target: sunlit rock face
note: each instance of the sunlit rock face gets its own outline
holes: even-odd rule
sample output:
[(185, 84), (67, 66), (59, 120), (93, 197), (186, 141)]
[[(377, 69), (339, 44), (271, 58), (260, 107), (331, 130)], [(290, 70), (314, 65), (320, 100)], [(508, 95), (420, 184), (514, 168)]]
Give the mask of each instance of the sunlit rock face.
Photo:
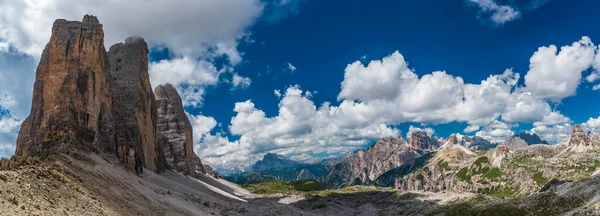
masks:
[(415, 131), (411, 134), (411, 138), (409, 140), (409, 145), (414, 148), (418, 149), (427, 150), (432, 150), (438, 147), (439, 147), (437, 142), (435, 141), (429, 136), (427, 134), (425, 131)]
[(37, 156), (44, 157), (55, 152), (68, 150), (73, 148), (96, 151), (111, 150), (114, 146), (114, 119), (112, 115), (113, 100), (109, 82), (110, 76), (109, 72), (110, 68), (104, 45), (104, 32), (96, 17), (86, 15), (82, 22), (76, 21), (68, 21), (61, 19), (55, 21), (52, 28), (52, 35), (42, 54), (36, 72), (31, 113), (22, 124), (18, 137), (15, 155), (22, 156)]
[(199, 170), (203, 170), (202, 164), (193, 151), (193, 134), (192, 127), (183, 107), (181, 98), (176, 89), (170, 84), (166, 84), (157, 86), (154, 91), (157, 104), (157, 111), (158, 115), (157, 128), (159, 133), (166, 138), (159, 142), (159, 148), (163, 153), (166, 159), (166, 163), (167, 167), (179, 172), (190, 175), (195, 175), (198, 166)]

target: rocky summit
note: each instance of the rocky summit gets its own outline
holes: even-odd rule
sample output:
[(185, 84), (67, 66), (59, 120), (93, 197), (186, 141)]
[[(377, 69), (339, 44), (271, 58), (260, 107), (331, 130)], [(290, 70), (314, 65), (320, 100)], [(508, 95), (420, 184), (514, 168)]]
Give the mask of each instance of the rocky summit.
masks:
[(432, 148), (432, 144), (433, 140), (421, 131), (416, 131), (411, 138), (411, 144), (401, 138), (388, 138), (382, 139), (372, 145), (366, 150), (359, 151), (348, 155), (341, 158), (333, 168), (322, 177), (322, 181), (326, 184), (327, 187), (334, 188), (345, 186), (361, 184), (368, 184), (376, 180), (381, 174), (415, 160), (425, 154), (425, 149)]
[(149, 79), (148, 68), (148, 50), (147, 45), (143, 38), (137, 37), (131, 37), (126, 39), (125, 43), (119, 43), (110, 47), (109, 53), (111, 90), (114, 96), (113, 99), (115, 106), (113, 109), (113, 117), (115, 120), (115, 132), (116, 152), (121, 161), (127, 161), (131, 150), (145, 165), (149, 170), (157, 171), (158, 166), (164, 169), (159, 163), (157, 148), (157, 110), (156, 103)]
[(298, 163), (285, 157), (284, 155), (280, 155), (271, 153), (267, 153), (263, 158), (264, 159), (257, 161), (253, 166), (252, 164), (251, 170), (254, 172), (262, 172), (272, 170), (278, 170), (280, 169), (292, 167)]
[(56, 20), (53, 25), (50, 41), (45, 48), (36, 73), (31, 113), (23, 123), (18, 137), (15, 155), (22, 157), (37, 157), (44, 158), (56, 153), (68, 153), (74, 151), (82, 151), (116, 156), (124, 166), (141, 174), (144, 168), (156, 172), (161, 172), (168, 168), (192, 176), (198, 171), (205, 173), (204, 168), (193, 151), (192, 129), (178, 94), (174, 87), (168, 84), (158, 86), (155, 95), (151, 87), (148, 70), (148, 46), (142, 37), (128, 37), (125, 42), (113, 45), (107, 53), (105, 49), (103, 27), (95, 16), (86, 15), (81, 22), (76, 21)]
[(525, 141), (528, 145), (539, 144), (548, 144), (548, 142), (544, 140), (543, 140), (535, 133), (523, 132), (518, 135), (518, 136)]
[(412, 148), (419, 149), (428, 150), (432, 150), (438, 147), (439, 147), (438, 143), (429, 136), (427, 134), (425, 131), (415, 131), (411, 134), (411, 138), (409, 140), (409, 144)]
[[(189, 120), (183, 108), (182, 101), (176, 89), (169, 83), (164, 85), (158, 85), (155, 90), (155, 96), (157, 103), (157, 112), (158, 114), (157, 129), (159, 133), (163, 138), (159, 139), (159, 148), (166, 160), (167, 167), (190, 175), (194, 175), (197, 167), (203, 171), (203, 166), (196, 166), (194, 161), (196, 156), (193, 150), (193, 130)], [(200, 163), (198, 158), (198, 163)]]
[[(52, 35), (42, 54), (36, 71), (31, 112), (22, 124), (18, 137), (15, 155), (26, 157), (34, 156), (45, 157), (55, 152), (64, 151), (74, 148), (92, 151), (105, 151), (115, 147), (114, 133), (115, 129), (115, 122), (112, 114), (113, 108), (113, 96), (110, 83), (110, 68), (109, 59), (104, 47), (104, 32), (96, 17), (90, 16), (85, 16), (82, 22), (64, 20), (60, 19), (55, 21), (52, 28)], [(136, 161), (141, 165), (142, 161)]]

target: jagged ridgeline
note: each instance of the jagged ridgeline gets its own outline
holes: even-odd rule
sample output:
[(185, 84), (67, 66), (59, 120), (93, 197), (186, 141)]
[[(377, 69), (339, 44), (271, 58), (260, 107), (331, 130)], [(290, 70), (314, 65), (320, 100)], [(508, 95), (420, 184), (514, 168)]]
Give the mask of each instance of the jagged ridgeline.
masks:
[(600, 174), (600, 162), (598, 158), (600, 151), (600, 134), (591, 132), (586, 133), (580, 125), (574, 125), (571, 137), (556, 145), (549, 145), (536, 134), (523, 133), (509, 137), (504, 144), (497, 145), (477, 136), (472, 137), (452, 135), (446, 139), (431, 138), (423, 131), (414, 131), (409, 139), (395, 138), (384, 138), (371, 145), (366, 149), (354, 152), (339, 158), (335, 158), (312, 164), (302, 164), (286, 158), (282, 155), (268, 154), (250, 168), (250, 172), (239, 175), (226, 177), (230, 181), (242, 184), (249, 184), (275, 180), (295, 181), (302, 180), (316, 180), (324, 184), (325, 188), (337, 188), (355, 185), (375, 185), (395, 188), (408, 191), (449, 192), (471, 192), (504, 197), (515, 197), (531, 195), (541, 190), (547, 190), (561, 183), (586, 179), (594, 175)]
[(21, 126), (18, 137), (15, 155), (22, 158), (31, 157), (46, 158), (52, 154), (85, 151), (116, 156), (126, 167), (139, 173), (145, 168), (157, 172), (170, 169), (192, 176), (209, 171), (213, 174), (212, 169), (203, 165), (193, 151), (192, 128), (183, 109), (182, 101), (174, 87), (169, 84), (157, 86), (156, 91), (152, 91), (148, 71), (148, 46), (142, 37), (131, 37), (120, 43), (111, 46), (108, 53), (105, 48), (103, 27), (95, 16), (86, 15), (82, 22), (59, 19), (54, 22), (51, 37), (43, 52), (36, 71), (31, 112)]

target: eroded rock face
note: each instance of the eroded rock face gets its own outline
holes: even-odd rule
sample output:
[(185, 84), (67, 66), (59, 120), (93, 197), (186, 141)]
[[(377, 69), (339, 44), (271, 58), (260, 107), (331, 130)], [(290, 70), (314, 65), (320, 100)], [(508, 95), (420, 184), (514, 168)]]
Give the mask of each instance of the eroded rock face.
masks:
[(478, 136), (475, 136), (471, 137), (465, 136), (461, 141), (463, 145), (469, 148), (476, 150), (484, 151), (492, 149), (496, 146), (483, 138)]
[(368, 183), (374, 181), (382, 174), (388, 171), (413, 161), (417, 158), (424, 154), (424, 150), (411, 148), (406, 141), (401, 138), (384, 138), (371, 146), (366, 150), (347, 155), (339, 160), (336, 160), (328, 173), (324, 175), (323, 180), (327, 187), (331, 188), (335, 188), (343, 186), (362, 184)]
[(457, 144), (458, 142), (458, 140), (455, 134), (453, 134), (449, 137), (448, 142), (452, 144)]
[(157, 112), (158, 116), (157, 127), (158, 132), (165, 137), (164, 142), (159, 142), (159, 148), (165, 156), (166, 162), (166, 166), (171, 169), (189, 175), (195, 175), (197, 164), (201, 164), (199, 159), (195, 163), (196, 156), (193, 150), (193, 134), (192, 127), (187, 116), (184, 111), (181, 99), (176, 89), (169, 83), (164, 85), (160, 85), (155, 88), (155, 95), (157, 106)]
[(516, 135), (514, 135), (509, 138), (509, 139), (505, 141), (504, 146), (510, 149), (515, 149), (526, 148), (528, 145), (525, 141), (518, 136)]
[(584, 130), (580, 124), (577, 124), (573, 126), (572, 133), (569, 143), (569, 146), (575, 146), (579, 145), (586, 146), (591, 144), (589, 137), (586, 134)]
[(414, 131), (411, 135), (411, 137), (409, 141), (409, 145), (414, 148), (418, 149), (427, 150), (432, 150), (438, 147), (437, 142), (427, 135), (425, 131)]
[(117, 155), (122, 162), (129, 162), (129, 152), (133, 151), (134, 157), (151, 170), (157, 171), (158, 160), (157, 153), (157, 135), (156, 126), (157, 120), (156, 103), (149, 79), (148, 68), (148, 50), (147, 45), (143, 38), (135, 37), (131, 37), (126, 39), (125, 43), (119, 43), (111, 46), (109, 53), (111, 82), (115, 103), (119, 105), (114, 107), (113, 114), (116, 120), (116, 151)]
[(86, 15), (82, 22), (74, 21), (68, 21), (60, 19), (55, 21), (52, 28), (52, 35), (42, 54), (36, 73), (31, 113), (22, 124), (18, 137), (15, 155), (24, 157), (29, 156), (37, 156), (44, 157), (51, 153), (76, 149), (97, 151), (111, 148), (114, 143), (114, 120), (111, 112), (113, 105), (109, 82), (110, 76), (108, 59), (104, 45), (104, 32), (96, 17)]

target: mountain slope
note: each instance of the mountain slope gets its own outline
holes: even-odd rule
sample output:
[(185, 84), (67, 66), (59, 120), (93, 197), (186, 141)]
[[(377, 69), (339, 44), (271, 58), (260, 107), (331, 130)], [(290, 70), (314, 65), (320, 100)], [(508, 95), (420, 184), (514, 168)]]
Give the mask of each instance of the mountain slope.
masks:
[(382, 174), (390, 170), (411, 162), (425, 154), (429, 149), (434, 148), (433, 140), (422, 131), (414, 131), (409, 143), (401, 138), (396, 138), (382, 139), (371, 146), (366, 150), (356, 152), (343, 157), (322, 179), (327, 188), (335, 188), (345, 186), (361, 184), (367, 184), (373, 181)]
[[(518, 196), (534, 194), (552, 179), (568, 180), (575, 181), (588, 178), (600, 168), (599, 153), (598, 147), (600, 141), (591, 139), (582, 131), (580, 125), (575, 125), (572, 136), (562, 144), (556, 145), (533, 145), (529, 146), (520, 138), (515, 136), (504, 145), (500, 145), (492, 151), (476, 154), (461, 146), (450, 142), (452, 138), (426, 158), (420, 158), (406, 167), (400, 167), (383, 174), (375, 181), (382, 186), (392, 186), (406, 190), (419, 190), (435, 192), (443, 191), (464, 192), (474, 192), (502, 196)], [(506, 147), (507, 144), (513, 146), (513, 149)], [(584, 148), (587, 151), (579, 151)]]
[(263, 158), (263, 159), (258, 161), (253, 165), (251, 167), (251, 171), (254, 172), (261, 172), (274, 170), (278, 170), (284, 168), (288, 168), (298, 164), (298, 162), (292, 160), (287, 158), (283, 155), (280, 155), (271, 153), (267, 153)]

